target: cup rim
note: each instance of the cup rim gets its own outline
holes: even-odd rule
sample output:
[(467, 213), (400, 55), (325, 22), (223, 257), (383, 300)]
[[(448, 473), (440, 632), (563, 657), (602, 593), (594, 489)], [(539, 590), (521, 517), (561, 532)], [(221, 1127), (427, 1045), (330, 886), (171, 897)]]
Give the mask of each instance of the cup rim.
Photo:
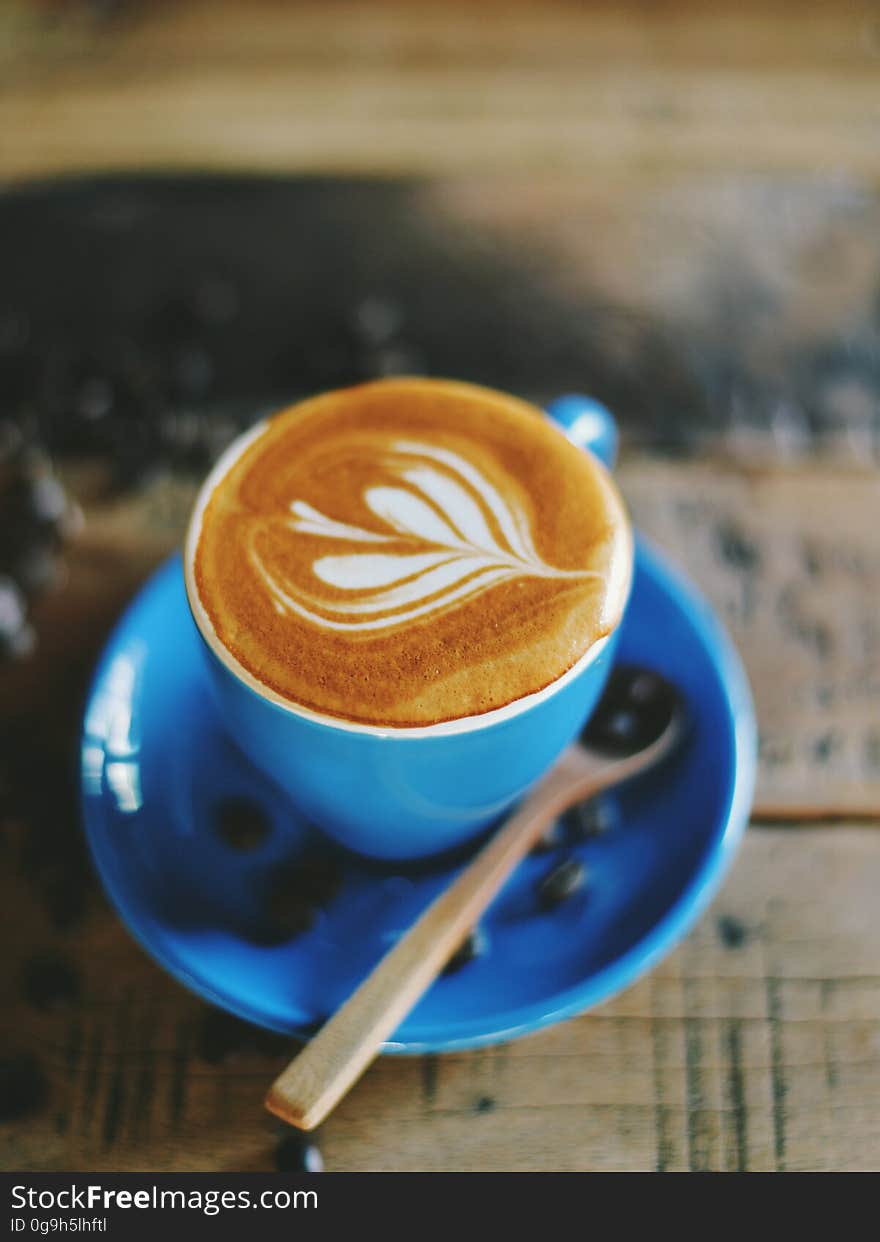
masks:
[[(220, 455), (199, 488), (190, 517), (184, 542), (184, 581), (189, 609), (200, 636), (212, 654), (236, 680), (261, 699), (287, 714), (314, 726), (335, 729), (348, 734), (359, 734), (376, 737), (417, 738), (428, 739), (476, 732), (515, 718), (558, 693), (574, 680), (590, 665), (597, 660), (619, 628), (620, 620), (610, 632), (596, 640), (570, 668), (543, 688), (490, 711), (417, 726), (376, 725), (352, 721), (316, 711), (291, 701), (260, 681), (244, 667), (220, 640), (199, 595), (194, 573), (195, 556), (205, 510), (213, 492), (238, 459), (267, 429), (272, 417), (267, 415), (236, 437)], [(633, 573), (633, 539), (629, 537), (630, 552), (622, 615), (631, 589)]]

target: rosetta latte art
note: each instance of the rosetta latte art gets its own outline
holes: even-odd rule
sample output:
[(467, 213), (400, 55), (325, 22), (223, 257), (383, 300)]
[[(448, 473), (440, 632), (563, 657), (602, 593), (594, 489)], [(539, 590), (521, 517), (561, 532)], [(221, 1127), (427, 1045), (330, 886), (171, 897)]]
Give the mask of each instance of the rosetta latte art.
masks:
[(606, 472), (568, 440), (538, 409), (514, 397), (455, 381), (412, 377), (377, 381), (309, 398), (280, 412), (233, 446), (204, 488), (191, 529), (192, 560), (188, 586), (213, 647), (285, 704), (358, 725), (411, 728), (482, 715), (543, 690), (561, 677), (618, 624), (631, 571), (632, 547), (623, 504)]
[(399, 440), (382, 457), (383, 477), (394, 476), (399, 484), (366, 487), (362, 499), (383, 527), (375, 531), (335, 520), (298, 498), (290, 504), (290, 517), (280, 518), (292, 537), (311, 536), (340, 545), (340, 552), (316, 556), (311, 565), (312, 582), (307, 588), (268, 563), (258, 548), (259, 523), (251, 533), (248, 554), (279, 615), (295, 614), (317, 626), (354, 635), (386, 631), (444, 612), (501, 584), (518, 578), (573, 579), (601, 578), (595, 571), (559, 569), (545, 562), (536, 551), (527, 515), (512, 499), (503, 496), (471, 463), (450, 450), (419, 442)]

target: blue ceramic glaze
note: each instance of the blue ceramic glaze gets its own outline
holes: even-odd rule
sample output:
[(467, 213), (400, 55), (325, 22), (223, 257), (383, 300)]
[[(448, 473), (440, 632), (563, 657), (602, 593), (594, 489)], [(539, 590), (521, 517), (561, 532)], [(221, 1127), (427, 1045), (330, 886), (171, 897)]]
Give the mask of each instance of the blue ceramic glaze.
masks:
[[(204, 642), (209, 678), (228, 730), (255, 765), (283, 787), (301, 811), (345, 847), (378, 859), (418, 859), (457, 847), (498, 819), (551, 765), (581, 729), (604, 688), (617, 640), (616, 633), (596, 643), (586, 658), (546, 690), (500, 710), (445, 725), (403, 729), (349, 725), (278, 702), (237, 673), (219, 643)], [(612, 461), (617, 435), (612, 416), (598, 402), (568, 395), (549, 409), (577, 446)], [(217, 482), (210, 478), (205, 489), (209, 494)]]
[(615, 420), (607, 409), (595, 399), (575, 394), (568, 394), (555, 399), (547, 408), (547, 412), (563, 429), (569, 439), (579, 447), (591, 452), (609, 469), (614, 469), (619, 445), (619, 435)]
[[(283, 790), (254, 767), (231, 740), (214, 703), (186, 602), (180, 558), (173, 558), (145, 585), (105, 647), (89, 698), (82, 739), (82, 799), (87, 838), (106, 890), (133, 934), (167, 970), (203, 997), (265, 1027), (305, 1036), (334, 1010), (462, 864), (444, 859), (413, 865), (372, 863), (338, 850), (343, 884), (307, 933), (271, 947), (259, 940), (266, 890), (278, 868), (293, 868), (305, 848), (335, 850), (305, 822)], [(528, 1033), (604, 1001), (652, 966), (683, 936), (714, 895), (734, 855), (748, 817), (755, 777), (755, 726), (750, 694), (738, 657), (703, 598), (642, 541), (638, 541), (632, 597), (619, 635), (618, 660), (654, 668), (682, 688), (692, 726), (672, 761), (611, 796), (615, 822), (609, 832), (576, 848), (590, 876), (587, 890), (551, 912), (539, 910), (534, 889), (554, 860), (542, 854), (522, 863), (483, 920), (486, 954), (437, 982), (400, 1026), (387, 1052), (437, 1052), (477, 1047)], [(244, 853), (230, 849), (216, 832), (216, 805), (227, 796), (252, 799), (267, 818), (271, 830), (260, 847)]]

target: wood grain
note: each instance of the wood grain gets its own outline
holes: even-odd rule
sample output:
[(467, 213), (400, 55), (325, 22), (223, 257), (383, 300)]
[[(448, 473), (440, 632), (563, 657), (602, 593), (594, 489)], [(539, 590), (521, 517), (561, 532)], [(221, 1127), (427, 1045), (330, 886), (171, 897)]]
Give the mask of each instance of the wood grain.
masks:
[[(318, 1139), (328, 1167), (335, 1170), (478, 1169), (877, 1169), (880, 1164), (880, 929), (874, 898), (880, 881), (880, 840), (873, 830), (844, 826), (802, 834), (771, 828), (751, 830), (723, 894), (687, 942), (653, 974), (595, 1012), (505, 1047), (438, 1058), (384, 1058), (372, 1068), (323, 1129)], [(204, 1061), (204, 1008), (144, 957), (96, 895), (72, 943), (84, 970), (81, 1000), (48, 1014), (19, 1009), (16, 1040), (37, 1053), (49, 1079), (51, 1107), (28, 1121), (0, 1129), (0, 1163), (7, 1168), (235, 1170), (271, 1168), (279, 1132), (262, 1111), (262, 1091), (286, 1059), (283, 1039), (263, 1051), (242, 1049), (217, 1066)], [(24, 922), (22, 943), (40, 944), (40, 927)], [(10, 1013), (10, 980), (4, 980), (3, 1013)], [(23, 901), (10, 908), (11, 917), (27, 919)]]
[(825, 470), (736, 470), (708, 464), (686, 467), (641, 461), (625, 465), (621, 482), (638, 526), (677, 561), (706, 594), (730, 630), (745, 661), (757, 706), (760, 734), (760, 768), (755, 815), (799, 820), (841, 815), (880, 816), (880, 731), (876, 713), (880, 688), (880, 636), (875, 602), (880, 594), (880, 557), (872, 515), (880, 514), (880, 475)]
[(865, 0), (708, 6), (685, 0), (661, 5), (536, 3), (496, 5), (370, 4), (185, 3), (140, 9), (129, 19), (101, 26), (71, 6), (49, 26), (37, 4), (14, 0), (2, 9), (0, 65), (0, 175), (18, 177), (85, 169), (183, 167), (392, 172), (524, 169), (606, 174), (613, 169), (767, 169), (879, 176), (880, 99), (876, 87), (880, 41), (876, 10)]

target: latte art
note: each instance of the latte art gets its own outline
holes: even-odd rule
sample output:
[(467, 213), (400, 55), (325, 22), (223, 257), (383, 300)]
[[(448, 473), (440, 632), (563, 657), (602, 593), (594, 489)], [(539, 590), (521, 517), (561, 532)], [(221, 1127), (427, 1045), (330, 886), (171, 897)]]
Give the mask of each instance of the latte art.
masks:
[(409, 727), (480, 715), (537, 692), (558, 679), (618, 623), (627, 593), (632, 559), (631, 535), (617, 491), (602, 466), (573, 446), (541, 412), (517, 399), (462, 383), (403, 379), (382, 381), (318, 397), (284, 411), (233, 448), (203, 489), (190, 532), (188, 589), (200, 627), (228, 664), (286, 704), (357, 724)]
[[(317, 557), (310, 566), (315, 580), (349, 595), (345, 600), (311, 593), (272, 567), (260, 553), (256, 529), (250, 543), (250, 558), (281, 616), (291, 612), (317, 625), (354, 634), (396, 628), (463, 603), (499, 584), (516, 578), (577, 579), (599, 576), (588, 570), (561, 570), (546, 563), (537, 553), (526, 513), (511, 499), (507, 499), (462, 456), (424, 443), (396, 441), (382, 463), (386, 471), (399, 477), (401, 486), (368, 486), (363, 501), (385, 530), (364, 529), (331, 519), (303, 500), (294, 500), (284, 524), (292, 535), (311, 535), (327, 541), (370, 545), (365, 549)], [(376, 545), (390, 546), (388, 551), (376, 551)]]

